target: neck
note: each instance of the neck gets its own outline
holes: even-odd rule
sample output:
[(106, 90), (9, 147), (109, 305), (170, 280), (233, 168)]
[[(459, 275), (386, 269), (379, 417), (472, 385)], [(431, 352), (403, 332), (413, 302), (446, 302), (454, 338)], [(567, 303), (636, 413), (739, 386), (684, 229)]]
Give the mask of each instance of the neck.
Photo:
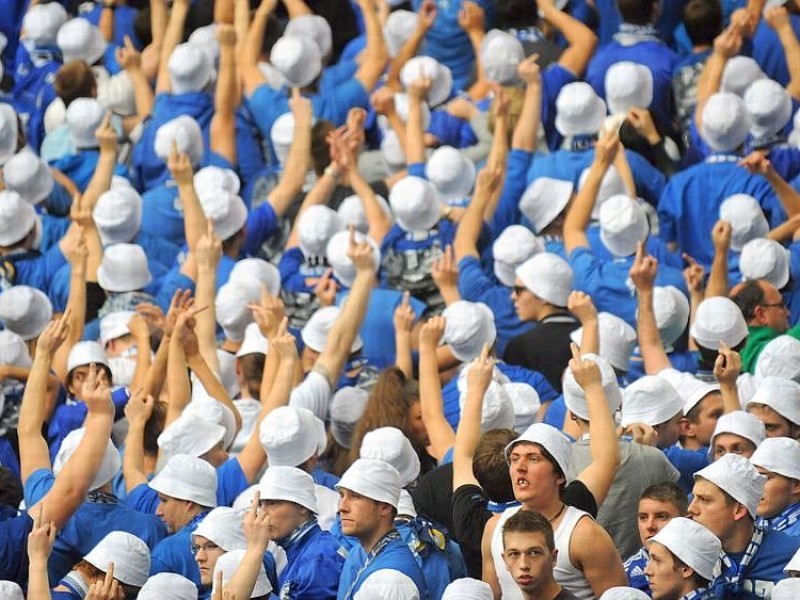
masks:
[(368, 554), (373, 550), (375, 546), (384, 536), (395, 528), (393, 521), (382, 524), (374, 531), (359, 539), (362, 546)]
[(221, 345), (220, 348), (225, 351), (235, 354), (242, 346), (242, 342), (236, 342), (226, 338)]
[(704, 448), (704, 446), (698, 442), (696, 438), (685, 437), (681, 439), (681, 445), (683, 449), (690, 450), (699, 450)]
[(523, 596), (525, 600), (552, 600), (561, 592), (562, 588), (552, 577), (549, 581), (542, 585), (542, 587), (530, 592), (523, 592)]
[(683, 597), (697, 589), (699, 586), (694, 582), (693, 578), (684, 580), (680, 593), (680, 597)]
[(541, 498), (522, 503), (523, 509), (533, 511), (539, 512), (549, 520), (555, 517), (563, 507), (563, 504), (557, 491), (554, 496), (547, 498)]
[(754, 524), (747, 516), (734, 524), (732, 531), (727, 535), (721, 538), (722, 548), (726, 553), (739, 553), (745, 551), (754, 533)]
[(562, 314), (566, 312), (565, 309), (551, 305), (547, 305), (542, 307), (536, 320), (540, 321), (547, 317), (557, 314)]

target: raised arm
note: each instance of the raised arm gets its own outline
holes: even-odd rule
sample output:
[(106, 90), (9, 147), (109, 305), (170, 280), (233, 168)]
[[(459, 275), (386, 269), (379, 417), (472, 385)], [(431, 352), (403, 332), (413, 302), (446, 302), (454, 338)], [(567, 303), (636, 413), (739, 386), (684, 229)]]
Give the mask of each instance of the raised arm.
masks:
[(538, 54), (534, 54), (521, 61), (517, 70), (519, 76), (525, 82), (526, 86), (522, 107), (518, 121), (513, 133), (511, 147), (531, 153), (536, 149), (538, 130), (541, 120), (542, 86), (540, 69), (537, 63)]
[(245, 39), (241, 46), (238, 58), (241, 77), (246, 97), (252, 96), (256, 89), (268, 81), (258, 66), (267, 23), (277, 3), (277, 0), (262, 0), (259, 6), (256, 10)]
[(475, 70), (475, 83), (469, 88), (469, 96), (474, 100), (482, 100), (490, 89), (481, 57), (481, 50), (485, 34), (485, 14), (481, 6), (470, 0), (464, 0), (458, 15), (458, 23), (468, 36), (474, 54)]
[(362, 12), (366, 36), (366, 46), (361, 56), (361, 64), (353, 77), (361, 83), (368, 95), (374, 89), (386, 66), (388, 55), (383, 34), (382, 26), (379, 20), (376, 4), (376, 0), (356, 0)]
[(484, 215), (491, 198), (500, 186), (501, 178), (500, 168), (491, 169), (487, 164), (478, 174), (474, 193), (459, 223), (453, 243), (453, 248), (456, 265), (465, 257), (479, 257), (477, 244), (484, 222)]
[(653, 302), (654, 292), (654, 282), (657, 274), (658, 262), (654, 257), (645, 255), (644, 242), (639, 242), (634, 263), (630, 271), (630, 277), (636, 288), (638, 309), (637, 328), (637, 333), (640, 353), (644, 362), (646, 375), (656, 375), (664, 369), (671, 368), (671, 363), (665, 350), (656, 322)]
[(402, 91), (403, 87), (400, 81), (400, 73), (405, 63), (416, 55), (428, 31), (432, 28), (437, 16), (437, 8), (434, 0), (425, 0), (421, 6), (417, 13), (417, 27), (408, 40), (400, 50), (395, 58), (391, 62), (387, 78), (387, 86), (397, 92)]
[(142, 58), (140, 53), (134, 46), (129, 36), (124, 37), (124, 47), (118, 47), (115, 51), (115, 56), (119, 65), (128, 75), (133, 85), (136, 114), (123, 120), (125, 132), (130, 133), (134, 127), (151, 115), (154, 103), (154, 95), (153, 90), (142, 68)]
[(285, 6), (290, 19), (305, 15), (310, 15), (314, 14), (304, 0), (282, 0)]
[(587, 294), (576, 290), (571, 292), (568, 298), (568, 310), (580, 321), (582, 328), (582, 335), (580, 349), (581, 354), (599, 354), (600, 342), (599, 325), (597, 311), (591, 297)]
[(405, 291), (401, 302), (394, 311), (393, 320), (394, 329), (395, 333), (396, 365), (403, 373), (407, 379), (413, 379), (412, 338), (412, 331), (414, 326), (415, 316), (414, 312), (410, 305), (410, 293)]
[(215, 305), (217, 270), (222, 254), (222, 242), (215, 233), (210, 219), (207, 224), (207, 232), (198, 240), (196, 256), (197, 266), (197, 276), (195, 294), (195, 301), (198, 306), (207, 307), (209, 309), (198, 313), (196, 331), (200, 354), (214, 373), (219, 374), (220, 370), (219, 359), (216, 352), (216, 328)]
[(484, 210), (483, 217), (487, 221), (491, 219), (495, 213), (504, 181), (508, 159), (509, 149), (508, 122), (508, 113), (510, 101), (503, 88), (496, 84), (492, 84), (495, 98), (492, 108), (495, 120), (495, 124), (491, 148), (486, 164), (494, 171), (499, 172), (500, 180), (489, 196), (489, 201)]
[(243, 529), (246, 542), (246, 551), (240, 562), (238, 567), (224, 587), (224, 594), (231, 594), (236, 598), (247, 598), (251, 597), (260, 571), (265, 553), (270, 540), (270, 527), (271, 519), (267, 511), (259, 508), (260, 495), (257, 490), (253, 498), (250, 509), (245, 512), (243, 523)]
[(125, 407), (125, 415), (128, 422), (128, 431), (125, 441), (125, 448), (122, 463), (123, 474), (126, 490), (129, 493), (141, 484), (146, 484), (148, 480), (145, 470), (145, 455), (144, 444), (145, 428), (153, 413), (155, 403), (152, 396), (145, 394), (143, 390), (137, 390), (132, 393)]
[(442, 296), (446, 306), (460, 300), (461, 296), (458, 287), (459, 269), (454, 255), (452, 246), (448, 245), (445, 250), (439, 258), (432, 263), (432, 277), (435, 284)]
[(767, 179), (786, 213), (789, 218), (800, 215), (800, 195), (774, 168), (768, 158), (758, 151), (754, 151), (740, 162), (740, 165), (746, 168), (750, 173), (760, 175)]
[[(61, 382), (66, 382), (67, 372), (67, 362), (70, 349), (81, 339), (85, 322), (86, 308), (86, 278), (87, 261), (89, 252), (86, 243), (85, 237), (82, 233), (75, 244), (69, 244), (66, 257), (70, 265), (70, 275), (69, 294), (65, 313), (69, 315), (69, 326), (66, 341), (55, 350), (52, 364), (52, 368)], [(78, 202), (80, 198), (78, 195), (73, 203)]]
[(430, 319), (423, 325), (420, 331), (419, 350), (420, 405), (422, 416), (430, 441), (432, 455), (440, 462), (449, 449), (453, 447), (455, 439), (455, 434), (452, 428), (444, 416), (444, 404), (437, 358), (437, 349), (445, 330), (446, 322), (444, 317), (437, 316)]
[(712, 230), (711, 235), (714, 247), (714, 255), (709, 278), (706, 289), (706, 297), (721, 296), (728, 296), (729, 275), (728, 264), (728, 256), (730, 249), (732, 230), (731, 224), (725, 221), (719, 220)]
[(194, 306), (192, 308), (180, 314), (177, 318), (174, 332), (170, 341), (167, 369), (167, 384), (169, 391), (169, 402), (164, 427), (167, 427), (180, 416), (191, 398), (191, 389), (184, 346), (188, 342), (196, 341), (194, 331), (196, 314), (205, 308)]
[(225, 23), (218, 23), (216, 29), (216, 37), (220, 46), (219, 70), (215, 92), (215, 109), (210, 125), (210, 150), (223, 157), (232, 165), (237, 165), (235, 112), (240, 102), (240, 89), (237, 71), (235, 47), (236, 43), (236, 35), (233, 25)]
[(546, 20), (564, 35), (569, 45), (559, 57), (558, 64), (565, 68), (579, 78), (582, 77), (597, 45), (597, 36), (585, 25), (578, 20), (555, 7), (554, 0), (537, 0), (536, 6)]
[(408, 97), (408, 121), (406, 125), (406, 142), (405, 153), (408, 165), (426, 162), (425, 144), (421, 105), (432, 85), (432, 79), (426, 76), (413, 81), (407, 91)]
[(189, 0), (174, 0), (169, 15), (169, 19), (165, 30), (161, 47), (158, 72), (156, 82), (156, 93), (171, 93), (171, 84), (168, 66), (169, 60), (172, 53), (175, 48), (181, 41), (183, 37), (185, 21), (189, 10)]
[(739, 399), (736, 381), (741, 372), (742, 367), (741, 356), (736, 352), (723, 343), (721, 343), (718, 355), (714, 365), (714, 374), (720, 385), (720, 390), (723, 401), (723, 413), (725, 414), (743, 409)]
[(740, 52), (743, 41), (741, 27), (732, 22), (726, 29), (715, 38), (712, 52), (708, 58), (697, 85), (697, 102), (695, 110), (695, 122), (698, 133), (702, 131), (702, 113), (709, 98), (720, 89), (723, 71), (728, 60)]
[(39, 510), (29, 513), (33, 520), (33, 527), (27, 541), (27, 551), (29, 559), (28, 584), (28, 597), (32, 600), (50, 600), (51, 596), (47, 566), (57, 532), (57, 526), (51, 521), (46, 521), (44, 509), (44, 504), (40, 503)]
[(765, 15), (766, 22), (776, 33), (783, 49), (790, 77), (790, 81), (786, 87), (787, 91), (796, 99), (800, 99), (800, 45), (791, 23), (788, 12), (785, 6), (774, 6), (767, 9)]
[(186, 354), (188, 365), (210, 397), (217, 401), (229, 409), (234, 417), (237, 434), (241, 428), (242, 424), (241, 415), (228, 394), (227, 391), (219, 378), (210, 368), (200, 353), (193, 348), (191, 353), (185, 346), (184, 350)]

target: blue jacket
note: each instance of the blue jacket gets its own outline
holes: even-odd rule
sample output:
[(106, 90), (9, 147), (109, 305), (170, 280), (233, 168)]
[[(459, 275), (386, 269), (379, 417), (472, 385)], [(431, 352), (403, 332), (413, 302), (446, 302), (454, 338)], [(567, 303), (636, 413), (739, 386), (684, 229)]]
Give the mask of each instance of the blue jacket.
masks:
[(198, 566), (191, 549), (191, 535), (209, 512), (205, 511), (197, 515), (185, 526), (178, 531), (162, 540), (153, 550), (151, 554), (150, 576), (164, 572), (176, 573), (185, 577), (190, 580), (200, 589), (202, 585)]
[(336, 598), (341, 573), (345, 562), (344, 555), (334, 537), (329, 532), (323, 532), (317, 524), (292, 544), (283, 547), (286, 552), (288, 563), (278, 578), (278, 596), (293, 600), (332, 600)]

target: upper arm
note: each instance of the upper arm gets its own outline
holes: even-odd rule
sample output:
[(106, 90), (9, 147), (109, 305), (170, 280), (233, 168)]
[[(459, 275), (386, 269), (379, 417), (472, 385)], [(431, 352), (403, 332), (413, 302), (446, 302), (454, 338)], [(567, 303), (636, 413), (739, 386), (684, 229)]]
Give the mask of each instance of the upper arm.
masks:
[(627, 579), (621, 557), (617, 551), (611, 538), (604, 528), (587, 516), (581, 519), (576, 526), (570, 540), (569, 551), (571, 563), (584, 572), (585, 577), (596, 597), (600, 597), (608, 588), (616, 586), (627, 586)]
[(497, 575), (491, 550), (491, 543), (493, 535), (499, 521), (499, 517), (495, 516), (489, 521), (485, 525), (481, 542), (482, 570), (482, 581), (488, 583), (492, 589), (495, 600), (500, 600), (502, 593)]

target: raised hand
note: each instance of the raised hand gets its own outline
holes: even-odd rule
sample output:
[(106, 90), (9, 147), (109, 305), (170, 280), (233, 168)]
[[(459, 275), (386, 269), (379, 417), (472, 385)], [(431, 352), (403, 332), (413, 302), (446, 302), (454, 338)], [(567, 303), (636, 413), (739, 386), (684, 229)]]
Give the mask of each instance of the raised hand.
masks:
[(314, 294), (318, 299), (322, 307), (334, 306), (338, 287), (336, 282), (332, 277), (333, 270), (329, 267), (318, 280), (314, 290)]
[(459, 269), (456, 263), (452, 246), (448, 245), (441, 257), (432, 263), (432, 277), (434, 282), (439, 289), (448, 288), (456, 288), (458, 284)]
[(86, 600), (124, 600), (125, 596), (122, 586), (113, 578), (114, 568), (114, 562), (109, 562), (107, 571), (103, 580), (94, 583), (90, 585), (89, 590), (86, 596)]
[(531, 56), (527, 57), (520, 62), (517, 68), (517, 72), (520, 78), (528, 85), (541, 84), (541, 70), (538, 63), (539, 54), (532, 54)]
[(467, 377), (467, 391), (477, 390), (482, 395), (486, 392), (492, 381), (494, 373), (494, 369), (496, 361), (494, 357), (490, 356), (489, 344), (484, 344), (480, 356), (474, 360), (468, 368)]
[(141, 68), (141, 53), (137, 50), (129, 36), (125, 35), (124, 38), (124, 46), (115, 48), (115, 57), (120, 67), (124, 70), (129, 70)]
[(250, 508), (245, 514), (243, 522), (244, 535), (247, 542), (248, 547), (253, 547), (265, 550), (270, 540), (270, 528), (271, 520), (266, 510), (260, 509), (260, 492), (256, 491), (253, 497)]
[(599, 367), (596, 362), (583, 359), (576, 344), (572, 343), (570, 345), (573, 358), (569, 362), (569, 367), (576, 381), (584, 391), (594, 386), (602, 387), (602, 376)]
[(50, 358), (67, 338), (69, 331), (69, 319), (71, 312), (68, 308), (61, 316), (50, 321), (37, 339), (35, 359), (41, 356), (46, 358)]
[(485, 31), (485, 14), (481, 6), (470, 0), (466, 0), (462, 3), (462, 7), (458, 15), (458, 24), (466, 33), (479, 33)]
[(713, 44), (714, 53), (726, 59), (728, 59), (739, 53), (743, 42), (741, 25), (736, 23), (732, 23), (716, 37)]
[(98, 376), (98, 368), (96, 364), (92, 363), (89, 368), (89, 372), (81, 386), (81, 398), (86, 405), (90, 413), (109, 413), (113, 414), (114, 408), (111, 398), (111, 389), (106, 379)]
[(656, 128), (649, 110), (635, 107), (629, 110), (626, 119), (640, 135), (648, 140), (652, 145), (660, 141), (661, 137)]
[(385, 86), (374, 91), (370, 97), (370, 103), (373, 109), (377, 114), (388, 115), (395, 113), (394, 95), (394, 91), (387, 86)]
[(132, 425), (136, 424), (143, 427), (151, 417), (155, 406), (155, 402), (152, 396), (146, 394), (143, 389), (137, 389), (131, 395), (125, 407), (124, 412), (128, 422)]
[(763, 152), (764, 151), (753, 151), (737, 163), (742, 167), (748, 170), (749, 173), (754, 174), (761, 175), (768, 179), (774, 179), (777, 175), (777, 173), (771, 163), (771, 162)]
[(32, 563), (36, 559), (46, 562), (50, 555), (57, 533), (56, 523), (44, 520), (44, 502), (41, 502), (38, 509), (30, 513), (33, 519), (33, 528), (28, 537), (27, 552)]
[(251, 303), (247, 307), (251, 309), (255, 321), (262, 335), (271, 341), (277, 335), (279, 327), (285, 315), (285, 307), (282, 301), (279, 297), (271, 295), (266, 288), (262, 286), (262, 292), (261, 299), (259, 304)]
[(643, 445), (655, 446), (658, 440), (658, 433), (653, 426), (643, 423), (632, 423), (624, 429), (624, 433), (631, 436), (634, 442)]
[(355, 239), (355, 228), (350, 224), (349, 231), (349, 246), (347, 254), (350, 259), (353, 263), (357, 271), (369, 271), (371, 274), (376, 269), (372, 246), (365, 240), (361, 242), (357, 243)]
[(732, 227), (730, 223), (719, 219), (712, 229), (712, 240), (714, 245), (715, 251), (726, 255), (730, 248), (732, 233)]
[(433, 25), (436, 19), (438, 11), (436, 4), (433, 0), (425, 0), (419, 9), (417, 15), (417, 23), (418, 29), (427, 32)]
[(410, 304), (410, 293), (405, 291), (401, 302), (394, 311), (393, 320), (395, 331), (397, 333), (401, 332), (406, 334), (410, 334), (413, 328), (415, 318), (415, 314)]
[(721, 385), (735, 386), (738, 377), (741, 373), (742, 367), (741, 357), (739, 353), (729, 348), (724, 342), (720, 342), (720, 346), (719, 353), (715, 362), (713, 371), (714, 375)]
[(436, 348), (439, 344), (443, 337), (446, 325), (446, 321), (445, 317), (439, 316), (435, 316), (428, 320), (422, 327), (420, 331), (420, 346), (424, 346)]
[(172, 147), (167, 161), (167, 165), (173, 179), (178, 186), (185, 185), (193, 185), (193, 168), (190, 160), (188, 154), (179, 152), (178, 148), (177, 141), (173, 141)]
[(207, 231), (198, 239), (195, 251), (198, 265), (215, 269), (220, 260), (222, 255), (222, 241), (215, 233), (212, 220), (207, 219)]
[(85, 267), (89, 252), (83, 227), (81, 225), (81, 231), (74, 244), (62, 244), (62, 250), (65, 255), (65, 257), (73, 269)]
[(295, 338), (292, 334), (288, 332), (288, 318), (284, 316), (278, 327), (275, 337), (270, 340), (270, 348), (273, 348), (277, 351), (281, 361), (286, 360), (294, 361), (298, 358), (297, 347), (297, 343)]
[(112, 153), (116, 153), (117, 149), (117, 134), (111, 124), (111, 113), (107, 112), (100, 125), (95, 133), (101, 153), (103, 152)]
[(289, 107), (295, 119), (295, 122), (310, 123), (313, 117), (313, 108), (310, 99), (302, 96), (298, 87), (292, 87), (292, 94), (289, 100)]
[(571, 292), (568, 298), (568, 310), (577, 317), (582, 324), (597, 319), (597, 310), (590, 295), (584, 293), (576, 290)]
[(595, 149), (594, 162), (602, 165), (607, 169), (615, 160), (620, 145), (618, 133), (613, 131), (604, 131), (596, 142)]
[(687, 287), (690, 293), (698, 294), (704, 292), (705, 282), (705, 268), (689, 255), (684, 253), (682, 257), (688, 266), (684, 269), (683, 274)]
[(658, 269), (658, 260), (652, 256), (645, 254), (644, 243), (640, 241), (637, 246), (637, 250), (635, 260), (630, 270), (629, 274), (637, 290), (641, 291), (652, 290)]
[(426, 99), (429, 92), (432, 86), (432, 79), (428, 76), (421, 76), (421, 77), (411, 82), (407, 91), (409, 98), (420, 102)]
[(769, 27), (776, 31), (791, 24), (790, 21), (788, 12), (785, 6), (774, 6), (767, 9), (764, 14), (764, 17)]

